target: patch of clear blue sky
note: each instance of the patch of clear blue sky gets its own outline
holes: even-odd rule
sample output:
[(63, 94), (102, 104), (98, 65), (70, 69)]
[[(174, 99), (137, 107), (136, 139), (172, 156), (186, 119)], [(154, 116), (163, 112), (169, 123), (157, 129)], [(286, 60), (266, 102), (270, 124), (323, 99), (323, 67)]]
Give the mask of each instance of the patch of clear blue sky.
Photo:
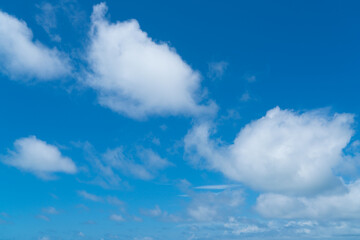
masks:
[[(332, 111), (360, 114), (360, 70), (360, 28), (359, 1), (256, 1), (107, 1), (111, 22), (138, 19), (142, 30), (155, 40), (168, 42), (193, 69), (200, 71), (203, 77), (202, 86), (208, 89), (209, 96), (220, 106), (218, 132), (224, 141), (231, 141), (245, 124), (264, 115), (267, 110), (276, 106), (298, 110), (330, 107)], [(0, 165), (0, 211), (10, 214), (9, 224), (0, 224), (0, 239), (37, 239), (42, 235), (51, 235), (56, 228), (56, 235), (50, 239), (76, 239), (77, 230), (93, 236), (88, 239), (99, 239), (106, 234), (122, 234), (122, 239), (131, 239), (135, 236), (157, 235), (161, 239), (184, 239), (183, 230), (174, 223), (159, 222), (155, 224), (145, 216), (142, 223), (131, 222), (115, 223), (109, 221), (108, 216), (115, 212), (122, 214), (120, 210), (104, 204), (87, 201), (76, 195), (79, 189), (101, 196), (116, 196), (126, 203), (127, 212), (140, 216), (140, 209), (151, 209), (157, 205), (170, 213), (180, 212), (186, 208), (186, 200), (177, 197), (180, 192), (174, 184), (181, 179), (186, 179), (194, 185), (223, 184), (231, 183), (219, 174), (192, 168), (184, 159), (181, 145), (170, 154), (168, 150), (183, 138), (192, 125), (192, 119), (188, 117), (151, 117), (141, 122), (115, 113), (96, 104), (95, 95), (90, 89), (75, 89), (68, 93), (71, 78), (64, 85), (59, 82), (35, 84), (25, 84), (0, 76), (0, 153), (5, 154), (15, 139), (33, 135), (50, 143), (64, 145), (63, 154), (72, 158), (79, 166), (86, 161), (82, 151), (73, 146), (73, 142), (90, 142), (99, 153), (118, 146), (133, 149), (139, 146), (150, 147), (177, 166), (166, 170), (167, 185), (161, 179), (149, 182), (123, 177), (132, 187), (126, 190), (114, 190), (83, 183), (81, 177), (60, 175), (58, 181), (42, 181), (32, 175), (4, 165)], [(84, 50), (92, 6), (99, 1), (73, 1), (70, 19), (63, 10), (57, 10), (57, 28), (53, 31), (62, 37), (61, 43), (52, 42), (48, 35), (36, 22), (35, 16), (41, 12), (37, 6), (44, 1), (0, 0), (1, 10), (24, 20), (32, 30), (36, 39), (49, 46), (54, 46), (66, 52), (75, 50), (74, 55)], [(212, 80), (207, 77), (208, 63), (224, 61), (229, 64), (221, 79)], [(50, 223), (36, 218), (46, 206), (54, 206), (64, 213), (51, 217)], [(219, 120), (231, 109), (238, 111), (240, 118)], [(248, 190), (248, 204), (253, 203), (257, 194)], [(249, 101), (241, 102), (241, 95), (248, 92), (250, 96)], [(160, 140), (160, 147), (150, 142), (153, 136)], [(257, 81), (247, 82), (246, 76), (255, 76)], [(83, 60), (79, 57), (74, 61), (78, 68)], [(86, 205), (91, 211), (75, 207), (81, 204)], [(96, 221), (95, 225), (84, 224), (89, 220)], [(162, 124), (168, 126), (165, 131), (161, 129)], [(216, 233), (211, 237), (203, 239), (216, 239)], [(58, 199), (53, 198), (50, 194), (58, 195)], [(49, 1), (56, 5), (58, 1)]]

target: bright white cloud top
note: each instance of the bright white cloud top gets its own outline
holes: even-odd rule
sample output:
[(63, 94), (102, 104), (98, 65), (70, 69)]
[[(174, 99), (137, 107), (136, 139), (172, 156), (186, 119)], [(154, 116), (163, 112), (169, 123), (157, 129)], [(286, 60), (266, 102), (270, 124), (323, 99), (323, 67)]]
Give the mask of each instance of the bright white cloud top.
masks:
[(342, 162), (343, 156), (343, 150), (349, 142), (353, 134), (352, 125), (354, 116), (350, 114), (336, 114), (330, 117), (321, 111), (306, 112), (302, 114), (276, 107), (268, 112), (265, 116), (245, 126), (238, 134), (233, 144), (226, 146), (220, 146), (214, 141), (210, 139), (210, 127), (206, 124), (199, 125), (190, 131), (185, 139), (185, 149), (197, 164), (202, 159), (206, 160), (202, 163), (207, 167), (221, 172), (231, 179), (242, 182), (255, 189), (265, 191), (295, 194), (308, 194), (342, 186), (341, 180), (333, 174), (333, 168)]
[(50, 49), (37, 41), (33, 42), (33, 36), (32, 31), (28, 28), (26, 23), (4, 12), (0, 11), (0, 70), (5, 74), (16, 80), (21, 79), (31, 79), (36, 78), (36, 80), (50, 80), (66, 76), (72, 71), (67, 57), (56, 49)]
[(136, 118), (141, 118), (151, 115), (186, 114), (195, 115), (215, 111), (215, 105), (206, 106), (198, 104), (201, 78), (199, 73), (195, 71), (187, 64), (181, 58), (167, 43), (157, 43), (141, 30), (139, 24), (135, 19), (123, 22), (110, 23), (105, 17), (107, 9), (105, 2), (94, 6), (91, 18), (90, 44), (88, 49), (87, 58), (92, 72), (87, 78), (86, 83), (97, 91), (100, 104), (120, 113)]
[(73, 174), (77, 172), (77, 169), (74, 163), (70, 158), (62, 156), (62, 155), (58, 148), (43, 141), (38, 139), (34, 136), (19, 139), (14, 142), (14, 150), (9, 151), (7, 155), (2, 157), (2, 161), (6, 164), (27, 172), (30, 172), (41, 178), (50, 179), (48, 178), (53, 178), (53, 173), (60, 172), (62, 173)]

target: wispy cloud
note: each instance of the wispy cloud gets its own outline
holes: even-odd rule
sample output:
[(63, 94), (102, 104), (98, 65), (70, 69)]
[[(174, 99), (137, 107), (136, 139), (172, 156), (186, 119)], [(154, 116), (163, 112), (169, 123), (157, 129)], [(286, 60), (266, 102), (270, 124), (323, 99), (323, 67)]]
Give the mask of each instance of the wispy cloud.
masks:
[(78, 195), (88, 200), (90, 200), (96, 202), (102, 202), (103, 200), (103, 198), (99, 196), (92, 194), (89, 193), (83, 190), (82, 191), (78, 191)]

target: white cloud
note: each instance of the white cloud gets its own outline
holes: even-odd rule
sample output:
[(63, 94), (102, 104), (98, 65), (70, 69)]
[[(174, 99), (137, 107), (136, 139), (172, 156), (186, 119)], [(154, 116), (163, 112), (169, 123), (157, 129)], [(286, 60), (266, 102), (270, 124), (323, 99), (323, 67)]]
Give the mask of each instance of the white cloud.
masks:
[(360, 219), (360, 180), (346, 185), (346, 191), (341, 193), (335, 193), (324, 195), (320, 195), (313, 197), (295, 197), (278, 194), (263, 194), (258, 197), (255, 209), (262, 215), (266, 217), (270, 217), (294, 219), (299, 218), (306, 219)]
[(310, 194), (315, 192), (342, 185), (341, 181), (333, 173), (333, 168), (341, 164), (343, 157), (343, 150), (349, 142), (353, 134), (352, 124), (354, 115), (346, 114), (337, 114), (330, 116), (323, 111), (311, 111), (300, 114), (289, 110), (282, 110), (277, 107), (267, 112), (265, 116), (245, 126), (239, 133), (232, 145), (221, 145), (217, 142), (209, 139), (211, 128), (208, 124), (202, 124), (193, 128), (185, 138), (185, 150), (195, 164), (222, 172), (229, 178), (242, 182), (255, 189), (273, 192), (299, 194)]
[(196, 222), (210, 222), (222, 220), (226, 219), (231, 214), (236, 214), (240, 208), (239, 207), (244, 201), (244, 193), (242, 189), (233, 189), (240, 187), (235, 185), (208, 185), (196, 187), (192, 187), (191, 183), (184, 179), (178, 182), (177, 186), (184, 194), (178, 196), (185, 197), (189, 199), (189, 203), (187, 207), (187, 214), (190, 218)]
[(91, 194), (83, 190), (82, 191), (78, 191), (78, 194), (84, 198), (95, 202), (101, 202), (103, 201), (102, 197), (96, 196), (98, 195)]
[(125, 221), (125, 220), (121, 215), (115, 214), (113, 214), (109, 217), (112, 221), (121, 222)]
[(212, 221), (217, 215), (217, 214), (216, 210), (208, 206), (205, 206), (199, 205), (188, 209), (188, 214), (194, 219), (198, 221)]
[(20, 138), (14, 142), (14, 150), (9, 150), (7, 155), (1, 157), (2, 162), (6, 164), (17, 168), (24, 171), (30, 172), (41, 178), (48, 179), (53, 178), (53, 173), (60, 172), (71, 174), (76, 173), (77, 169), (74, 163), (70, 158), (62, 156), (62, 155), (58, 148), (43, 141), (38, 139), (34, 135), (26, 138)]
[(32, 32), (28, 27), (25, 22), (18, 19), (4, 12), (0, 11), (0, 71), (11, 77), (13, 79), (24, 79), (49, 80), (66, 76), (72, 71), (67, 57), (56, 49), (50, 49), (37, 41), (33, 42), (33, 36)]
[(162, 211), (158, 205), (156, 205), (154, 209), (150, 209), (150, 210), (143, 212), (147, 215), (149, 215), (155, 217), (160, 216), (162, 213)]
[(163, 221), (170, 222), (178, 222), (182, 219), (181, 218), (175, 215), (171, 214), (170, 215), (167, 211), (163, 211), (157, 204), (154, 209), (141, 210), (141, 213), (146, 216), (155, 217), (153, 218), (158, 218)]
[(135, 20), (111, 23), (105, 18), (107, 7), (105, 2), (94, 6), (91, 18), (90, 44), (88, 48), (87, 58), (92, 74), (88, 74), (84, 83), (97, 91), (99, 103), (117, 112), (136, 118), (143, 118), (149, 115), (161, 115), (188, 114), (195, 115), (216, 111), (215, 103), (208, 106), (198, 105), (200, 84), (201, 77), (198, 72), (191, 69), (172, 48), (165, 43), (156, 43), (144, 32), (140, 28), (139, 23)]
[(236, 235), (254, 233), (263, 232), (266, 230), (254, 224), (245, 224), (239, 221), (233, 217), (230, 217), (228, 222), (224, 224), (224, 227), (230, 230), (232, 234)]

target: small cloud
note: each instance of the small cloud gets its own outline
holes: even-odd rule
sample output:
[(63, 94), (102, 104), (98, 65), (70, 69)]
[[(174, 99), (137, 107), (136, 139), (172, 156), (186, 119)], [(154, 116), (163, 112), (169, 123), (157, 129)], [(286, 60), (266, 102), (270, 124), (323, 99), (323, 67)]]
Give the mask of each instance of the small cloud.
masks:
[(56, 13), (57, 7), (51, 4), (52, 3), (45, 2), (45, 3), (38, 5), (36, 5), (37, 7), (41, 12), (40, 14), (36, 15), (36, 21), (47, 33), (52, 40), (52, 41), (59, 42), (61, 41), (61, 37), (57, 34), (53, 34), (53, 30), (57, 28), (57, 22)]
[(240, 99), (240, 101), (245, 102), (249, 101), (251, 98), (250, 94), (248, 93), (250, 92), (247, 92), (243, 93)]
[(254, 224), (245, 223), (237, 221), (234, 217), (230, 217), (228, 222), (224, 224), (224, 227), (232, 232), (232, 234), (237, 235), (255, 233), (264, 232), (266, 229), (261, 228), (258, 226)]
[(78, 191), (78, 195), (79, 195), (86, 199), (96, 202), (102, 202), (103, 200), (102, 198), (93, 194), (91, 194), (83, 190), (84, 191)]
[(42, 44), (38, 41), (33, 41), (33, 34), (25, 22), (0, 10), (0, 34), (1, 38), (0, 45), (0, 52), (1, 56), (0, 61), (0, 70), (5, 74), (16, 80), (25, 80), (33, 79), (46, 81), (47, 80), (58, 79), (70, 75), (72, 70), (68, 56), (64, 53), (60, 52), (55, 48), (51, 49)]
[(245, 74), (243, 78), (248, 82), (251, 83), (256, 82), (257, 79), (255, 75)]
[(49, 222), (50, 220), (50, 218), (44, 215), (37, 215), (36, 217), (39, 219)]
[(113, 214), (109, 217), (112, 221), (121, 222), (125, 221), (125, 220), (121, 215), (115, 214)]
[(82, 209), (86, 211), (90, 210), (89, 209), (88, 207), (83, 204), (79, 204), (75, 206), (77, 207), (76, 208)]
[(162, 213), (162, 211), (158, 205), (156, 205), (154, 209), (150, 209), (146, 211), (143, 211), (144, 215), (148, 215), (154, 217), (160, 216)]
[(52, 214), (52, 215), (60, 213), (53, 207), (49, 207), (47, 208), (43, 208), (42, 211), (43, 212), (47, 214)]
[(228, 66), (228, 63), (224, 61), (219, 61), (221, 62), (212, 62), (208, 64), (208, 77), (214, 80), (219, 79), (220, 79), (223, 77), (224, 73)]
[(83, 224), (88, 225), (92, 225), (96, 224), (96, 222), (91, 220), (90, 220), (83, 222)]
[(116, 197), (112, 196), (108, 196), (107, 198), (107, 202), (110, 204), (120, 206), (124, 205), (124, 202), (120, 200)]
[(163, 131), (167, 130), (168, 126), (167, 128), (167, 125), (163, 124), (161, 126), (160, 124), (160, 129)]
[(194, 187), (194, 189), (211, 190), (222, 190), (234, 188), (239, 187), (239, 185), (206, 185), (202, 186)]
[(137, 222), (142, 222), (143, 220), (143, 219), (137, 216), (133, 216), (133, 220)]
[(154, 209), (142, 210), (141, 211), (141, 212), (143, 215), (152, 217), (161, 219), (162, 221), (171, 222), (176, 222), (180, 221), (180, 219), (179, 217), (172, 214), (170, 214), (166, 211), (161, 210), (159, 206), (157, 204)]
[(180, 197), (187, 198), (191, 197), (187, 194), (182, 194), (178, 195)]
[(50, 196), (55, 199), (58, 199), (58, 196), (52, 193), (51, 192)]
[(46, 236), (42, 236), (44, 237), (39, 238), (39, 240), (50, 240), (50, 238)]
[(209, 221), (213, 220), (216, 216), (217, 215), (217, 211), (214, 209), (208, 206), (204, 206), (198, 205), (198, 206), (190, 208), (188, 210), (189, 215), (193, 218), (198, 221)]
[(78, 235), (80, 237), (85, 237), (85, 234), (83, 232), (79, 232)]
[(155, 137), (152, 139), (152, 143), (158, 146), (160, 145), (160, 139)]
[(70, 158), (63, 156), (57, 147), (49, 144), (44, 141), (37, 139), (34, 135), (26, 138), (20, 138), (14, 142), (14, 150), (9, 150), (7, 155), (1, 157), (0, 159), (4, 164), (12, 166), (24, 171), (30, 172), (34, 174), (38, 177), (46, 180), (54, 178), (54, 173), (59, 172), (71, 174), (74, 174), (78, 171), (74, 163)]

